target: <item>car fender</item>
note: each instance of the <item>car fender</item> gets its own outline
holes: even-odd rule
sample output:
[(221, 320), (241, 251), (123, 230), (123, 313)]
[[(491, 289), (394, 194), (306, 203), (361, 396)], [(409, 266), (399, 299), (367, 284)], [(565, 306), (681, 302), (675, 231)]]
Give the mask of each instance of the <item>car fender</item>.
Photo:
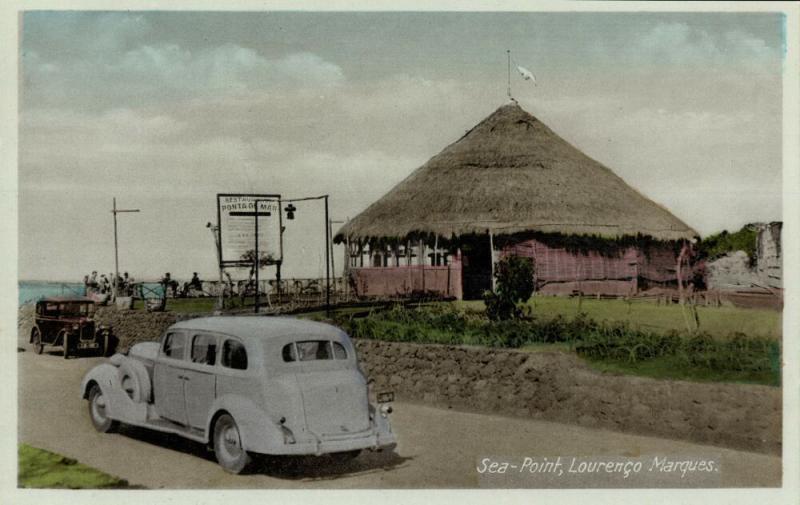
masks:
[(118, 368), (111, 363), (102, 363), (89, 370), (82, 380), (80, 393), (83, 399), (88, 399), (89, 386), (92, 382), (97, 383), (107, 401), (106, 410), (108, 417), (117, 420), (134, 424), (141, 424), (146, 422), (147, 416), (147, 405), (143, 403), (134, 403), (124, 391), (120, 382)]
[(92, 382), (97, 383), (105, 395), (111, 393), (111, 390), (115, 385), (120, 388), (117, 368), (111, 364), (107, 363), (103, 363), (94, 367), (87, 372), (81, 381), (80, 392), (82, 399), (88, 399), (89, 389), (88, 385)]
[(273, 453), (283, 445), (283, 433), (278, 424), (269, 413), (249, 399), (240, 395), (226, 395), (219, 398), (212, 404), (206, 424), (206, 435), (208, 443), (213, 443), (213, 428), (212, 423), (220, 412), (224, 411), (230, 414), (238, 426), (243, 447), (248, 451), (265, 454)]
[(40, 337), (43, 343), (44, 341), (43, 339), (44, 337), (38, 325), (39, 324), (34, 324), (31, 329), (30, 332), (29, 343), (33, 343), (33, 334), (34, 330), (38, 330), (40, 335)]

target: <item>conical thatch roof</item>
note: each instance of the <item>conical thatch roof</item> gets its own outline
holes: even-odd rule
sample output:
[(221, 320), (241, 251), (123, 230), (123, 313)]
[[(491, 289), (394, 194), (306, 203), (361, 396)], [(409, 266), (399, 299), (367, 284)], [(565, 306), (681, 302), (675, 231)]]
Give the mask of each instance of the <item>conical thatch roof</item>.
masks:
[(691, 239), (699, 234), (664, 208), (640, 194), (609, 169), (582, 153), (516, 104), (508, 104), (500, 108), (409, 176), (342, 228), (337, 235), (337, 239), (399, 238), (414, 234), (435, 234), (447, 238), (472, 233), (485, 233), (488, 228), (498, 235), (532, 231), (616, 238), (641, 234), (661, 240)]

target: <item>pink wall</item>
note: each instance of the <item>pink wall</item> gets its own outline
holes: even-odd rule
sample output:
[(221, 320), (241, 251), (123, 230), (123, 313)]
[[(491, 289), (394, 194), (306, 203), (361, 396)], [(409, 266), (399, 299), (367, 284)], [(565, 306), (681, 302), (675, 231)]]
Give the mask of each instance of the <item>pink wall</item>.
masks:
[(375, 297), (384, 297), (407, 296), (414, 292), (432, 291), (448, 297), (462, 298), (461, 262), (457, 261), (447, 266), (416, 266), (372, 267), (350, 268), (350, 274), (355, 284), (356, 293), (360, 296)]
[[(535, 259), (538, 290), (543, 294), (570, 294), (578, 291), (588, 295), (602, 294), (606, 295), (627, 296), (637, 292), (639, 278), (659, 283), (676, 281), (676, 253), (668, 246), (650, 248), (647, 255), (633, 247), (628, 247), (620, 257), (607, 257), (593, 252), (585, 255), (581, 253), (573, 254), (562, 248), (552, 248), (536, 240), (531, 239), (504, 248), (498, 255), (498, 259), (508, 255), (531, 257)], [(462, 298), (462, 265), (459, 259), (447, 266), (421, 266), (363, 267), (350, 269), (358, 296), (377, 297), (409, 296), (413, 291), (433, 291), (448, 297)], [(685, 280), (691, 272), (684, 272)]]
[[(539, 241), (531, 239), (508, 246), (500, 252), (500, 257), (510, 254), (534, 258), (537, 281), (541, 292), (547, 294), (562, 294), (581, 291), (587, 294), (629, 295), (637, 291), (637, 277), (660, 283), (675, 281), (677, 256), (670, 246), (654, 247), (649, 250), (647, 255), (637, 248), (629, 247), (619, 257), (608, 257), (592, 252), (586, 254), (578, 253), (574, 254), (563, 248), (552, 248)], [(684, 280), (690, 273), (685, 272)]]

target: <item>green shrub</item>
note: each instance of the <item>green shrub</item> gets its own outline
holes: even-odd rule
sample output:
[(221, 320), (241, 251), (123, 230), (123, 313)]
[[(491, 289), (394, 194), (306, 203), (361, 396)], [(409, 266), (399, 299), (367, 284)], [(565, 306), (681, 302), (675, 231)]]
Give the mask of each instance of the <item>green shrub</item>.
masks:
[(744, 251), (748, 256), (751, 263), (755, 262), (756, 256), (757, 231), (753, 225), (749, 224), (744, 226), (738, 231), (731, 233), (725, 230), (720, 233), (708, 236), (699, 243), (698, 248), (701, 257), (706, 257), (714, 259), (728, 253), (736, 251)]
[(487, 291), (484, 295), (487, 317), (495, 321), (521, 318), (523, 313), (517, 304), (528, 300), (534, 292), (534, 264), (531, 258), (516, 256), (508, 256), (496, 263), (495, 274), (495, 291)]
[(363, 318), (343, 318), (335, 322), (354, 337), (391, 341), (456, 345), (464, 344), (503, 348), (518, 348), (529, 344), (571, 342), (578, 355), (593, 360), (622, 363), (630, 365), (663, 358), (690, 369), (720, 372), (739, 372), (743, 374), (766, 374), (774, 378), (780, 378), (780, 343), (765, 337), (750, 337), (738, 332), (726, 338), (714, 337), (704, 332), (685, 336), (674, 330), (665, 334), (635, 329), (624, 323), (597, 322), (582, 314), (570, 320), (558, 316), (548, 320), (530, 319), (514, 319), (495, 321), (456, 309), (448, 304), (409, 310), (398, 304), (387, 311), (373, 313)]

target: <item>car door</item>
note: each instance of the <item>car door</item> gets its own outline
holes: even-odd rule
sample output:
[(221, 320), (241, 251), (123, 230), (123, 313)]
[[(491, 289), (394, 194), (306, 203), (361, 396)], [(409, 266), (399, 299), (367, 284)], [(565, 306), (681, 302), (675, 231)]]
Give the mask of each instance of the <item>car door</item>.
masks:
[(191, 343), (190, 358), (183, 372), (184, 380), (184, 394), (187, 418), (190, 427), (203, 429), (208, 418), (209, 411), (216, 397), (216, 367), (219, 344), (219, 336), (210, 333), (200, 332), (192, 335)]
[(47, 344), (54, 344), (57, 336), (61, 328), (62, 324), (58, 319), (59, 307), (57, 303), (51, 302), (42, 303), (41, 318), (39, 321), (39, 326), (43, 342)]
[(166, 334), (159, 353), (159, 358), (154, 365), (154, 397), (156, 406), (161, 417), (183, 425), (187, 424), (186, 409), (184, 395), (184, 371), (187, 361), (187, 335), (182, 331), (173, 331)]

